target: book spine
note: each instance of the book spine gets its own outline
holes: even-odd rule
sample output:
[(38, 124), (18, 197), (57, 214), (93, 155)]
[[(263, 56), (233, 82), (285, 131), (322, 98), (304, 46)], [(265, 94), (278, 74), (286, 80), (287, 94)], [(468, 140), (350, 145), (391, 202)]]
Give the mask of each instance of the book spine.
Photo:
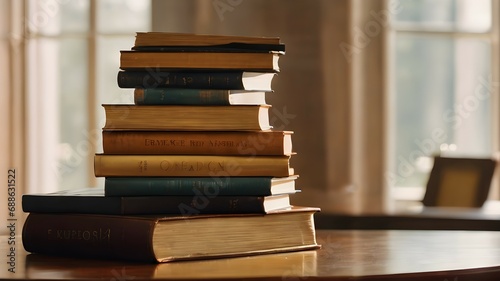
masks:
[(223, 178), (195, 177), (173, 177), (169, 178), (141, 177), (134, 178), (132, 177), (107, 177), (105, 180), (105, 196), (194, 196), (198, 195), (213, 196), (266, 196), (271, 195), (271, 177), (227, 177)]
[(285, 52), (285, 44), (265, 44), (243, 43), (232, 42), (230, 43), (213, 45), (201, 46), (184, 46), (180, 45), (176, 46), (138, 46), (136, 45), (132, 47), (132, 50), (138, 51), (149, 52), (262, 52), (266, 53), (273, 52)]
[(291, 135), (280, 131), (254, 132), (169, 132), (147, 131), (103, 131), (102, 134), (104, 154), (164, 154), (229, 155), (254, 156), (259, 155), (281, 155), (290, 154), (292, 151), (285, 151), (284, 144), (284, 138), (291, 139)]
[(120, 69), (125, 70), (151, 69), (156, 68), (169, 70), (169, 69), (192, 70), (240, 70), (270, 72), (279, 72), (279, 68), (277, 63), (279, 58), (278, 54), (270, 53), (248, 53), (216, 52), (211, 53), (203, 52), (146, 52), (123, 50), (120, 53)]
[(206, 214), (224, 214), (265, 213), (264, 202), (265, 197), (261, 196), (219, 196), (214, 193), (209, 193), (205, 194), (197, 194), (194, 196), (141, 196), (119, 197), (109, 197), (103, 196), (97, 197), (65, 196), (67, 197), (53, 196), (31, 196), (27, 195), (23, 196), (23, 211), (33, 213), (65, 213), (88, 214), (125, 215), (143, 215), (162, 214), (183, 215)]
[(155, 222), (150, 220), (123, 218), (112, 216), (88, 215), (54, 214), (32, 213), (27, 217), (23, 228), (22, 235), (23, 245), (26, 251), (34, 253), (89, 258), (114, 259), (149, 262), (156, 261), (152, 248), (152, 234)]
[(148, 176), (181, 177), (185, 176), (214, 177), (241, 176), (259, 176), (282, 177), (293, 175), (293, 169), (289, 168), (289, 156), (257, 156), (253, 157), (235, 156), (217, 156), (195, 155), (110, 155), (96, 154), (94, 161), (94, 171), (96, 177), (109, 177), (130, 176), (135, 177)]
[(134, 103), (138, 105), (230, 105), (229, 98), (229, 90), (211, 90), (189, 89), (173, 89), (151, 88), (144, 89), (140, 88), (136, 88), (134, 92)]
[(117, 79), (118, 85), (121, 88), (177, 88), (200, 89), (227, 89), (244, 90), (242, 78), (244, 72), (240, 71), (216, 72), (170, 72), (158, 69), (151, 69), (146, 71), (119, 71)]
[(264, 196), (218, 196), (209, 192), (208, 194), (197, 194), (194, 196), (160, 196), (138, 197), (133, 196), (129, 197), (121, 197), (124, 202), (121, 214), (129, 215), (140, 214), (162, 214), (185, 215), (210, 214), (227, 214), (266, 213), (264, 206)]
[(181, 105), (134, 105), (123, 104), (119, 105), (104, 105), (106, 121), (103, 129), (128, 130), (161, 130), (184, 131), (237, 131), (260, 130), (266, 130), (270, 129), (269, 118), (269, 105), (250, 105), (228, 106), (207, 106), (195, 105), (191, 106)]
[(236, 42), (239, 44), (252, 44), (250, 45), (258, 44), (281, 45), (279, 37), (259, 37), (237, 36), (215, 35), (203, 35), (181, 34), (182, 33), (174, 34), (168, 34), (168, 36), (162, 35), (160, 33), (152, 32), (138, 32), (136, 36), (135, 46), (206, 46), (226, 44), (232, 44)]

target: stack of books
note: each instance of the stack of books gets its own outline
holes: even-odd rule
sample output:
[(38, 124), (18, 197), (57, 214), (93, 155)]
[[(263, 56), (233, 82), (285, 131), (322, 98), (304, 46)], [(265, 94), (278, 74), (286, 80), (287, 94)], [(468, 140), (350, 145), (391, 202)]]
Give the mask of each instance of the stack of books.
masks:
[(103, 129), (103, 152), (95, 155), (95, 177), (105, 177), (104, 188), (92, 188), (23, 196), (23, 210), (30, 213), (23, 229), (23, 240), (26, 250), (37, 253), (161, 262), (190, 259), (222, 257), (290, 251), (316, 248), (313, 214), (318, 208), (291, 206), (289, 196), (299, 191), (294, 187), (297, 176), (288, 163), (292, 154), (292, 131), (272, 131), (269, 119), (269, 106), (265, 100), (265, 93), (272, 91), (271, 82), (278, 70), (278, 58), (285, 53), (279, 38), (224, 36), (150, 32), (137, 34), (133, 50), (121, 51), (118, 87), (134, 89), (134, 104), (104, 104), (106, 123)]

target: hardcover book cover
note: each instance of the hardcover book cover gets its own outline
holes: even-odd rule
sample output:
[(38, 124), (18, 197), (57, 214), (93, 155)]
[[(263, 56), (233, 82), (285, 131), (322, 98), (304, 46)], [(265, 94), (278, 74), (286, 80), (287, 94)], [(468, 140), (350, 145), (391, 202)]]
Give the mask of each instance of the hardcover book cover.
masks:
[(281, 194), (299, 192), (295, 188), (295, 181), (299, 176), (292, 176), (279, 178), (265, 177), (163, 177), (107, 177), (105, 180), (105, 196), (194, 196), (198, 194), (206, 194), (212, 196), (267, 196)]
[(206, 194), (200, 193), (193, 196), (141, 196), (113, 197), (105, 196), (104, 189), (96, 187), (61, 191), (52, 193), (36, 194), (26, 194), (22, 196), (22, 207), (24, 212), (51, 213), (73, 213), (127, 215), (162, 214), (178, 214), (185, 215), (208, 214), (240, 213), (267, 213), (275, 210), (289, 208), (290, 206), (289, 194), (283, 194), (271, 196), (218, 196), (214, 194)]
[(24, 246), (27, 252), (55, 255), (91, 258), (128, 260), (148, 262), (157, 262), (243, 256), (313, 249), (320, 247), (316, 241), (313, 216), (320, 209), (303, 207), (294, 207), (289, 209), (277, 211), (266, 215), (254, 214), (203, 215), (195, 216), (164, 216), (160, 215), (144, 216), (116, 216), (93, 214), (62, 214), (32, 213), (27, 217), (22, 237)]

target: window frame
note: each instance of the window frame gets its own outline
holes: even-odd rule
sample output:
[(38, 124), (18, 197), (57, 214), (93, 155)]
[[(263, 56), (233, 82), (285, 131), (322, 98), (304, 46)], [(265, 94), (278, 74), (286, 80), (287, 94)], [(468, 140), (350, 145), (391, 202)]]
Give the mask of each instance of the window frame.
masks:
[[(30, 40), (43, 39), (62, 40), (70, 38), (82, 39), (86, 45), (87, 66), (86, 113), (86, 139), (82, 139), (82, 147), (85, 146), (85, 152), (81, 155), (86, 170), (85, 183), (78, 183), (84, 186), (96, 186), (102, 183), (94, 174), (94, 153), (99, 151), (100, 145), (100, 121), (97, 112), (100, 107), (98, 88), (99, 84), (98, 70), (100, 66), (98, 59), (100, 40), (121, 37), (133, 38), (136, 30), (128, 32), (122, 31), (100, 31), (98, 27), (99, 4), (97, 0), (88, 0), (88, 26), (86, 31), (64, 32), (60, 34), (52, 35), (37, 31), (33, 32), (28, 26), (24, 26), (24, 35), (22, 40), (29, 47)], [(44, 140), (52, 133), (39, 129), (40, 125), (52, 127), (54, 122), (45, 125), (39, 116), (51, 115), (50, 110), (39, 105), (45, 97), (35, 99), (36, 93), (31, 89), (37, 86), (29, 76), (25, 83), (26, 91), (25, 90), (26, 101), (24, 105), (26, 109), (26, 129), (28, 133), (26, 137), (26, 164), (29, 174), (25, 192), (36, 193), (53, 192), (63, 188), (58, 183), (58, 178), (65, 167), (59, 164), (49, 165), (44, 162), (48, 155), (58, 154), (57, 148), (53, 147), (40, 149), (42, 141), (53, 144), (55, 140), (48, 141)], [(36, 63), (30, 60), (29, 48), (26, 48), (24, 56), (26, 57), (26, 75), (34, 77), (42, 70), (43, 64), (36, 71), (29, 72)], [(29, 18), (31, 5), (37, 5), (38, 2), (33, 2), (29, 0), (19, 1), (23, 3), (23, 18)], [(53, 5), (64, 5), (65, 1), (54, 1)], [(56, 126), (57, 133), (62, 129)], [(52, 121), (57, 119), (51, 117)]]
[[(491, 59), (490, 66), (492, 78), (491, 88), (493, 93), (498, 93), (499, 87), (495, 81), (500, 81), (500, 67), (498, 63), (500, 56), (500, 46), (499, 42), (500, 34), (500, 11), (499, 13), (500, 3), (497, 1), (491, 0), (492, 18), (491, 28), (486, 31), (465, 31), (442, 28), (431, 28), (427, 26), (422, 27), (417, 24), (396, 24), (394, 18), (391, 19), (387, 32), (391, 42), (388, 46), (387, 53), (388, 62), (387, 62), (389, 81), (388, 79), (389, 99), (393, 101), (396, 95), (395, 86), (395, 57), (394, 46), (396, 33), (426, 36), (444, 36), (462, 38), (487, 39), (491, 45)], [(500, 147), (500, 98), (496, 95), (491, 95), (491, 134), (492, 149), (495, 153), (491, 156), (499, 160), (498, 151)], [(395, 201), (399, 201), (399, 205), (411, 204), (411, 202), (420, 201), (425, 193), (425, 186), (406, 187), (390, 186), (392, 196)], [(494, 176), (492, 183), (489, 196), (490, 200), (500, 200), (500, 176), (498, 172)], [(393, 132), (395, 128), (393, 121), (388, 121), (389, 134), (388, 136), (389, 142), (394, 143), (395, 133)], [(390, 169), (392, 172), (395, 165), (392, 160), (394, 151), (388, 150), (387, 157)], [(385, 0), (389, 2), (392, 0)]]

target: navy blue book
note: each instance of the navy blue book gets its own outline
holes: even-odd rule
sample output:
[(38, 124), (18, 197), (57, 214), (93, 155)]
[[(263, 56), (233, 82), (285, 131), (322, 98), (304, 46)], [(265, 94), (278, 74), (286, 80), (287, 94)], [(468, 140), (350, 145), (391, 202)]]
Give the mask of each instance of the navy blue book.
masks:
[(105, 196), (193, 196), (200, 195), (208, 197), (212, 196), (267, 196), (279, 194), (296, 193), (295, 182), (298, 176), (291, 176), (289, 177), (276, 178), (270, 177), (107, 177), (105, 180)]
[(105, 196), (104, 189), (96, 187), (61, 191), (52, 193), (22, 195), (22, 207), (24, 212), (35, 213), (69, 213), (92, 214), (121, 215), (175, 214), (180, 215), (213, 214), (225, 214), (266, 213), (291, 207), (288, 194), (269, 196), (223, 196), (198, 194), (193, 196), (153, 196), (111, 197)]

